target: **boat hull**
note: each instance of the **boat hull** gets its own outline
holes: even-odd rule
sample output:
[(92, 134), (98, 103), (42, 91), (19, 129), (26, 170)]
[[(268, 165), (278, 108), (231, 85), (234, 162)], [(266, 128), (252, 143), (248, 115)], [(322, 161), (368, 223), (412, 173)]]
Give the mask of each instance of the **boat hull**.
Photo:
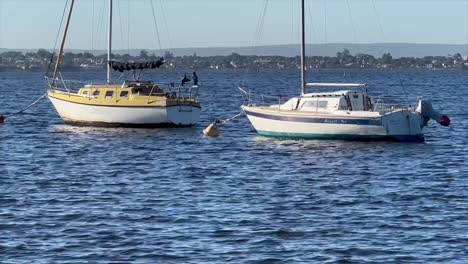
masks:
[(379, 118), (372, 117), (358, 116), (349, 117), (333, 115), (308, 114), (304, 116), (304, 113), (296, 114), (289, 112), (265, 110), (258, 107), (243, 106), (244, 111), (255, 129), (260, 135), (272, 137), (292, 138), (317, 139), (359, 140), (361, 141), (376, 140), (386, 140), (412, 142), (419, 142), (424, 141), (424, 136), (421, 131), (420, 124), (420, 117), (415, 113), (408, 111), (401, 111), (385, 115)]
[(124, 127), (167, 127), (192, 126), (198, 122), (200, 116), (201, 108), (196, 106), (188, 105), (154, 106), (116, 106), (94, 105), (72, 102), (50, 96), (48, 97), (65, 123), (78, 125), (101, 126)]

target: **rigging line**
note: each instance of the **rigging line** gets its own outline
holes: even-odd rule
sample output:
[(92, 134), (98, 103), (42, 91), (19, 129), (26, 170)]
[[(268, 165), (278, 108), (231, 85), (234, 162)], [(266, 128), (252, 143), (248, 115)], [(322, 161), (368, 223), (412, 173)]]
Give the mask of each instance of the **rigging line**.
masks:
[(103, 21), (104, 17), (105, 18), (104, 14), (105, 4), (101, 5), (101, 8), (99, 12), (99, 16), (98, 17), (102, 19), (99, 19), (97, 25), (96, 29), (96, 33), (95, 44), (94, 46), (97, 50), (97, 44), (99, 41), (101, 36), (101, 32)]
[(2, 41), (3, 25), (2, 21), (3, 15), (3, 3), (4, 2), (0, 1), (0, 49), (2, 46)]
[[(381, 22), (381, 18), (375, 3), (375, 0), (371, 0), (371, 1), (375, 15), (376, 16), (380, 31), (382, 35), (384, 42), (387, 42), (386, 37), (386, 35)], [(408, 104), (409, 100), (409, 98), (408, 94), (406, 90), (406, 86), (404, 84), (403, 80), (399, 71), (397, 69), (397, 76), (399, 80), (399, 82), (406, 100), (406, 104)]]
[(130, 9), (131, 9), (130, 0), (127, 0), (127, 53), (130, 54), (130, 18), (131, 14)]
[(166, 17), (165, 13), (165, 9), (163, 4), (162, 1), (164, 0), (159, 0), (160, 7), (162, 14), (162, 16), (164, 24), (167, 34), (169, 45), (168, 49), (172, 52), (173, 51), (172, 49), (173, 45), (172, 40), (170, 36), (170, 33)]
[(408, 104), (409, 100), (408, 94), (406, 90), (406, 86), (405, 86), (403, 81), (400, 75), (400, 73), (398, 70), (397, 73), (400, 83), (401, 88), (402, 87), (403, 92), (406, 99), (406, 103)]
[(346, 1), (348, 12), (349, 17), (352, 29), (353, 36), (353, 40), (356, 45), (356, 49), (357, 47), (357, 37), (356, 30), (353, 17), (352, 14), (351, 8), (349, 0), (346, 0)]
[(297, 47), (295, 47), (295, 37), (296, 35), (294, 31), (295, 31), (295, 17), (294, 15), (296, 11), (294, 5), (295, 0), (291, 0), (290, 3), (290, 14), (291, 18), (290, 39), (290, 44), (289, 51), (292, 57), (296, 58), (296, 51)]
[(60, 24), (59, 26), (59, 30), (58, 30), (54, 46), (54, 50), (56, 49), (57, 45), (60, 35), (60, 33), (62, 29), (63, 23), (65, 16), (67, 8), (69, 1), (70, 0), (66, 0), (66, 1), (63, 11)]
[(124, 43), (124, 39), (123, 26), (122, 20), (123, 20), (121, 12), (120, 0), (117, 0), (117, 4), (119, 19), (120, 27), (121, 43)]
[[(259, 9), (260, 9), (259, 15), (256, 26), (254, 34), (249, 46), (250, 52), (252, 52), (252, 55), (257, 56), (256, 54), (258, 42), (260, 41), (261, 28), (264, 23), (262, 22), (265, 18), (265, 14), (267, 10), (268, 0), (263, 0), (260, 5)], [(246, 86), (246, 84), (247, 74), (242, 78), (240, 86)], [(246, 67), (245, 72), (246, 70), (246, 74), (249, 70), (249, 67)], [(254, 69), (259, 70), (259, 67)]]
[(261, 40), (264, 29), (264, 23), (266, 16), (266, 12), (268, 1), (269, 0), (265, 0), (263, 10), (261, 14), (261, 18), (259, 22), (260, 24), (258, 26), (258, 33), (257, 38), (258, 38), (256, 42), (257, 42), (257, 46)]
[[(253, 47), (255, 45), (259, 29), (260, 23), (261, 17), (262, 19), (262, 13), (263, 15), (262, 11), (263, 9), (264, 8), (260, 7), (260, 15), (257, 21), (257, 23), (254, 34), (252, 40), (252, 42), (251, 46)], [(265, 0), (264, 0), (261, 5), (263, 6), (264, 5), (264, 1), (267, 1)]]
[(156, 36), (157, 40), (157, 44), (159, 45), (159, 49), (162, 53), (162, 48), (161, 41), (160, 37), (159, 30), (156, 18), (155, 10), (153, 0), (149, 0), (151, 4), (151, 9), (153, 17), (153, 21), (154, 23)]
[(93, 0), (92, 3), (92, 16), (91, 33), (91, 51), (94, 51), (94, 33), (95, 17), (95, 0)]
[(324, 0), (324, 43), (328, 43), (328, 35), (327, 28), (328, 30), (327, 25), (327, 13), (328, 9), (327, 4), (327, 0)]
[[(465, 52), (465, 56), (467, 56), (467, 62), (468, 60), (468, 15), (466, 17), (466, 37)], [(467, 10), (466, 14), (468, 14), (468, 2), (466, 4), (466, 12)]]
[(3, 18), (4, 17), (3, 10), (4, 10), (3, 7), (3, 1), (0, 1), (0, 49), (3, 45), (2, 41), (3, 27), (3, 23), (4, 25)]
[[(294, 0), (292, 0), (290, 1), (291, 5), (291, 34), (290, 38), (291, 37), (290, 41), (291, 44), (294, 43), (294, 14)], [(293, 49), (293, 47), (290, 48)]]
[(380, 15), (376, 7), (375, 0), (371, 0), (371, 1), (375, 15), (376, 15), (378, 25), (381, 32), (382, 36), (384, 40), (385, 42), (386, 40), (386, 36), (384, 31), (383, 28), (380, 17)]
[(269, 1), (270, 0), (267, 0), (265, 5), (264, 18), (262, 19), (262, 23), (260, 29), (261, 29), (259, 37), (260, 37), (259, 41), (259, 43), (262, 38), (263, 38), (264, 30), (264, 26), (265, 22), (268, 9)]
[[(358, 53), (360, 52), (359, 47), (357, 41), (357, 36), (355, 24), (354, 25), (354, 20), (352, 14), (351, 6), (349, 0), (346, 0), (347, 10), (348, 8), (348, 14), (350, 21), (350, 23), (352, 30), (353, 41), (355, 49), (356, 49), (355, 52)], [(343, 77), (344, 79), (346, 76), (346, 69), (345, 69)]]
[[(290, 40), (290, 45), (289, 49), (291, 56), (297, 57), (293, 55), (297, 54), (296, 53), (297, 47), (295, 47), (295, 35), (296, 37), (295, 30), (295, 25), (294, 20), (295, 22), (295, 16), (294, 16), (297, 11), (295, 9), (294, 4), (295, 0), (291, 0), (290, 11), (291, 9), (291, 26), (290, 33), (291, 31)], [(300, 23), (298, 25), (300, 28)]]
[(265, 0), (263, 1), (263, 5), (261, 11), (261, 12), (254, 37), (254, 42), (252, 46), (256, 46), (260, 42), (261, 36), (263, 32), (263, 27), (266, 15), (266, 13), (268, 8), (268, 4), (269, 0)]
[(70, 0), (67, 0), (64, 7), (62, 15), (60, 25), (59, 23), (59, 28), (57, 33), (55, 42), (52, 53), (50, 61), (47, 69), (45, 74), (46, 76), (49, 74), (54, 58), (54, 52), (55, 52), (62, 28), (67, 8), (69, 1)]
[(308, 11), (310, 19), (310, 25), (312, 33), (314, 37), (317, 37), (318, 35), (315, 29), (315, 27), (313, 21), (313, 15), (311, 9), (311, 5), (310, 1), (307, 1)]

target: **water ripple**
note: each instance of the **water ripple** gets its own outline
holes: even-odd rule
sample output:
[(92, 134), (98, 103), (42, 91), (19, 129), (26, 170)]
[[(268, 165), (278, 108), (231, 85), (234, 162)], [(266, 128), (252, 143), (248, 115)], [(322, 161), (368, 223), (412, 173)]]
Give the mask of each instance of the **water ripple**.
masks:
[[(204, 85), (200, 99), (204, 106), (202, 119), (198, 127), (185, 129), (139, 129), (74, 127), (63, 124), (49, 102), (45, 101), (23, 115), (10, 118), (0, 128), (0, 232), (1, 263), (357, 263), (463, 263), (468, 261), (467, 179), (468, 169), (465, 164), (468, 157), (465, 99), (468, 95), (465, 71), (412, 71), (400, 73), (412, 98), (421, 95), (432, 98), (435, 106), (452, 116), (453, 127), (447, 129), (431, 123), (427, 130), (427, 142), (420, 144), (407, 144), (384, 142), (358, 142), (274, 139), (257, 136), (245, 118), (223, 128), (219, 139), (205, 138), (200, 131), (215, 119), (233, 116), (239, 111), (240, 98), (232, 84), (241, 78), (264, 93), (294, 95), (298, 91), (287, 87), (298, 87), (298, 74), (294, 72), (244, 72), (200, 72)], [(40, 74), (17, 72), (0, 72), (0, 113), (10, 113), (43, 94), (44, 88)], [(397, 75), (391, 71), (359, 71), (348, 74), (349, 81), (364, 81), (370, 84), (370, 93), (378, 95), (391, 92), (402, 96)], [(342, 78), (342, 71), (324, 71), (319, 78), (324, 81)], [(98, 79), (100, 75), (88, 72), (68, 73), (76, 78)], [(173, 79), (179, 76), (174, 72), (166, 72), (162, 78)], [(277, 89), (269, 86), (271, 79), (278, 83)], [(10, 94), (19, 94), (12, 100)]]

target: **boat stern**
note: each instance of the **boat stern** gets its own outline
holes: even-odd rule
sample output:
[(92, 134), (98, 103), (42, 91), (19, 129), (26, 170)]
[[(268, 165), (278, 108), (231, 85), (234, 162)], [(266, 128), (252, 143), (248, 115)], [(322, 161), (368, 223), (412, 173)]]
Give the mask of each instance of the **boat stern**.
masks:
[(440, 125), (445, 126), (449, 126), (451, 122), (450, 118), (446, 115), (440, 113), (433, 108), (432, 103), (430, 100), (423, 100), (421, 96), (420, 98), (419, 96), (417, 105), (416, 112), (420, 113), (422, 119), (422, 127), (427, 126), (428, 122), (432, 119), (439, 123)]
[(407, 110), (398, 110), (386, 114), (382, 116), (382, 124), (388, 137), (389, 137), (397, 141), (408, 142), (420, 142), (424, 141), (424, 135), (422, 131), (422, 125), (423, 120), (419, 112)]

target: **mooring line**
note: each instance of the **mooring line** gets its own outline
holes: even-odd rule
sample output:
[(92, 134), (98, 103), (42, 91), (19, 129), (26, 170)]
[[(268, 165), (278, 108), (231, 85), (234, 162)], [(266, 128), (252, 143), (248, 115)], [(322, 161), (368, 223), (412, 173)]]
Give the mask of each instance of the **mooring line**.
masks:
[(0, 114), (0, 122), (1, 124), (4, 120), (5, 119), (10, 117), (16, 115), (20, 114), (27, 110), (38, 103), (44, 98), (46, 97), (48, 93), (45, 93), (45, 94), (41, 96), (33, 102), (26, 107), (17, 112), (7, 115), (4, 116)]

